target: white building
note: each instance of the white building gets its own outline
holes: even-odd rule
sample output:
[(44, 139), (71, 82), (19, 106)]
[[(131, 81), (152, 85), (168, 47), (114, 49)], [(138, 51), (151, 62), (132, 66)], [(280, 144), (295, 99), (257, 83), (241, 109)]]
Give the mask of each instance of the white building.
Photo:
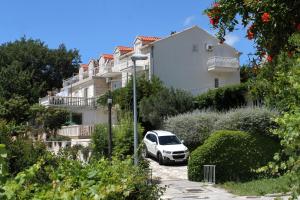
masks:
[[(205, 92), (209, 89), (230, 84), (240, 83), (239, 60), (240, 53), (232, 47), (226, 44), (220, 44), (217, 39), (198, 27), (194, 26), (181, 32), (175, 33), (167, 37), (163, 38), (143, 36), (137, 36), (133, 42), (133, 47), (117, 46), (112, 54), (102, 54), (98, 60), (92, 60), (87, 64), (81, 64), (78, 75), (72, 77), (64, 81), (63, 86), (60, 93), (55, 96), (49, 96), (41, 99), (41, 104), (49, 106), (59, 106), (64, 107), (73, 112), (78, 113), (82, 116), (81, 125), (76, 126), (77, 133), (73, 127), (64, 127), (60, 134), (73, 136), (75, 138), (81, 138), (80, 134), (81, 129), (89, 132), (86, 136), (90, 135), (91, 126), (97, 123), (107, 123), (107, 112), (106, 108), (97, 107), (95, 102), (97, 97), (103, 94), (109, 90), (113, 90), (125, 86), (131, 78), (131, 74), (133, 67), (131, 56), (136, 53), (148, 56), (148, 60), (137, 61), (137, 73), (145, 73), (149, 79), (155, 75), (167, 86), (186, 90), (195, 95)], [(116, 115), (112, 121), (116, 121)]]

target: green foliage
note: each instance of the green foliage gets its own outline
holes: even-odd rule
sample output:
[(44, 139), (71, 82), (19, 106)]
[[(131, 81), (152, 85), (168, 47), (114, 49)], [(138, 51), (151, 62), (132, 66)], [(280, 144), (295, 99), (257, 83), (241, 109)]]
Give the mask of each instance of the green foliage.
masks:
[[(128, 155), (133, 155), (134, 151), (133, 141), (134, 141), (133, 123), (132, 114), (130, 113), (125, 113), (122, 117), (119, 122), (113, 129), (113, 154), (118, 157), (122, 158), (127, 156)], [(139, 123), (137, 128), (138, 134), (138, 138), (140, 142), (142, 138), (143, 129), (142, 127)]]
[(31, 106), (29, 110), (30, 116), (31, 125), (40, 132), (45, 132), (53, 136), (56, 136), (56, 131), (61, 128), (62, 125), (65, 124), (68, 118), (69, 112), (66, 110), (58, 108), (50, 107), (47, 108), (43, 106), (38, 104), (35, 104)]
[(219, 119), (215, 122), (214, 126), (214, 130), (239, 130), (244, 131), (255, 134), (259, 134), (272, 137), (271, 129), (276, 128), (276, 124), (273, 119), (277, 116), (278, 116), (278, 112), (274, 111), (264, 108), (241, 108), (243, 109), (238, 109), (232, 110), (223, 115), (219, 115)]
[(219, 111), (230, 110), (228, 109), (240, 107), (246, 105), (245, 95), (247, 91), (247, 85), (243, 84), (237, 84), (239, 85), (234, 85), (222, 87), (215, 89), (211, 90), (196, 97), (196, 102), (198, 110), (199, 109), (211, 109)]
[(139, 104), (140, 110), (140, 116), (144, 122), (150, 122), (154, 129), (160, 128), (164, 119), (168, 117), (191, 111), (194, 109), (193, 96), (189, 93), (185, 91), (178, 89), (172, 89), (164, 88), (157, 93), (152, 95), (147, 98), (143, 98)]
[(246, 180), (255, 176), (254, 170), (266, 164), (271, 160), (275, 152), (279, 151), (279, 144), (270, 138), (268, 137), (256, 134), (251, 134), (240, 131), (217, 131), (210, 136), (204, 143), (204, 144), (192, 152), (188, 165), (188, 176), (189, 180), (200, 181), (203, 179), (203, 165), (216, 165), (216, 181), (220, 182), (229, 181)]
[(217, 0), (218, 3), (213, 5), (213, 7), (205, 11), (211, 19), (214, 28), (218, 29), (217, 37), (224, 42), (226, 33), (234, 31), (237, 25), (241, 22), (244, 27), (248, 27), (247, 34), (248, 39), (254, 39), (257, 45), (258, 55), (261, 56), (261, 54), (266, 52), (271, 56), (278, 55), (281, 50), (286, 51), (290, 51), (294, 49), (294, 45), (288, 45), (288, 40), (291, 35), (300, 30), (299, 15), (300, 5), (298, 1), (274, 0), (221, 0)]
[(277, 173), (280, 169), (285, 170), (289, 170), (292, 177), (292, 184), (293, 198), (297, 200), (297, 197), (300, 193), (300, 154), (299, 156), (300, 140), (300, 108), (296, 108), (293, 112), (288, 113), (288, 112), (281, 116), (276, 119), (276, 121), (279, 125), (279, 128), (274, 130), (274, 134), (278, 135), (281, 140), (281, 144), (283, 148), (282, 155), (289, 156), (287, 160), (280, 158), (278, 153), (275, 157), (276, 160), (281, 162), (279, 166), (273, 166), (273, 171)]
[(0, 47), (0, 90), (0, 97), (7, 99), (11, 98), (15, 95), (23, 96), (28, 100), (30, 104), (37, 102), (39, 97), (46, 95), (47, 91), (53, 88), (61, 88), (63, 78), (69, 77), (78, 70), (80, 58), (78, 50), (67, 50), (65, 45), (61, 44), (57, 49), (49, 49), (44, 43), (38, 40), (22, 38), (19, 40), (2, 44)]
[(271, 129), (276, 127), (276, 123), (272, 119), (279, 115), (277, 112), (269, 110), (265, 108), (239, 108), (241, 109), (236, 109), (226, 112), (221, 113), (206, 111), (197, 111), (171, 117), (164, 121), (163, 128), (172, 132), (176, 134), (179, 138), (184, 140), (185, 145), (191, 150), (195, 149), (197, 147), (203, 143), (207, 137), (217, 130), (236, 130), (245, 131), (254, 134), (259, 134), (271, 137), (277, 140), (271, 132)]
[(99, 124), (97, 125), (96, 125), (95, 129), (92, 135), (92, 154), (93, 158), (97, 158), (98, 159), (104, 156), (105, 158), (108, 154), (108, 128), (106, 124)]
[(257, 76), (258, 72), (259, 74), (259, 69), (256, 65), (252, 66), (244, 65), (240, 67), (240, 77), (241, 83), (246, 83), (246, 82), (254, 80)]
[(294, 110), (292, 109), (300, 104), (299, 92), (300, 72), (299, 68), (300, 64), (299, 54), (300, 48), (300, 33), (293, 35), (290, 39), (290, 43), (297, 47), (297, 50), (292, 57), (285, 53), (281, 53), (276, 61), (276, 65), (272, 66), (271, 65), (267, 65), (262, 68), (260, 73), (254, 86), (251, 91), (253, 96), (263, 97), (266, 105), (270, 107), (274, 107), (281, 111), (285, 111)]
[(8, 171), (10, 175), (14, 175), (19, 172), (32, 165), (38, 160), (40, 156), (44, 155), (46, 151), (45, 145), (43, 143), (37, 142), (34, 143), (32, 140), (25, 137), (27, 131), (24, 126), (19, 126), (13, 123), (9, 123), (0, 120), (0, 144), (5, 144), (7, 153), (8, 155), (7, 159)]
[(24, 97), (20, 96), (15, 96), (15, 97), (8, 100), (3, 100), (5, 99), (0, 100), (0, 118), (4, 119), (7, 121), (13, 121), (17, 123), (18, 124), (22, 123), (25, 121), (27, 121), (29, 116), (29, 112), (28, 111), (30, 106), (28, 102)]
[[(147, 75), (142, 75), (136, 79), (136, 85), (137, 103), (138, 103), (145, 97), (149, 97), (150, 95), (158, 93), (162, 88), (164, 88), (162, 83), (157, 77), (153, 77), (150, 82), (146, 76)], [(131, 79), (128, 84), (125, 87), (114, 90), (111, 95), (112, 95), (113, 103), (114, 105), (118, 104), (122, 110), (128, 111), (133, 109), (133, 84)], [(102, 96), (98, 99), (98, 103), (103, 106), (107, 106), (107, 100), (109, 93), (107, 93), (103, 96)]]
[(39, 158), (45, 154), (47, 150), (46, 149), (45, 144), (40, 142), (33, 142), (32, 140), (24, 138), (18, 138), (15, 140), (7, 146), (8, 152), (8, 157), (9, 171), (11, 175), (14, 175), (23, 170), (31, 166), (36, 163)]
[[(17, 199), (21, 200), (34, 199), (39, 199), (43, 200), (50, 199), (58, 200), (67, 199), (79, 199), (86, 200), (95, 199), (114, 200), (121, 199), (135, 200), (152, 199), (158, 199), (162, 193), (162, 190), (156, 185), (151, 185), (147, 184), (148, 174), (144, 169), (134, 166), (131, 160), (129, 159), (122, 161), (113, 159), (112, 163), (104, 159), (84, 165), (75, 160), (70, 160), (62, 158), (52, 158), (48, 156), (48, 157), (38, 162), (30, 168), (18, 174), (14, 179), (7, 181), (4, 187), (4, 194), (8, 200)], [(41, 177), (41, 173), (44, 175)]]
[(196, 111), (192, 113), (181, 114), (171, 117), (164, 121), (163, 129), (171, 132), (177, 135), (180, 139), (184, 140), (184, 144), (188, 147), (190, 151), (194, 150), (196, 148), (205, 141), (205, 140), (211, 133), (214, 127), (215, 122), (219, 119), (219, 114), (212, 112), (204, 112)]
[(6, 176), (8, 175), (7, 164), (7, 152), (4, 144), (0, 144), (0, 193), (2, 189), (2, 185), (6, 180)]

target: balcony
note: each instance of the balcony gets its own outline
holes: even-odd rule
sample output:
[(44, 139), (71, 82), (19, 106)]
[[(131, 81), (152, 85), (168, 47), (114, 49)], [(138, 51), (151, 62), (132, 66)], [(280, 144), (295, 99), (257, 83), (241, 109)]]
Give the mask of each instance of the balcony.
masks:
[(216, 56), (209, 58), (207, 62), (208, 70), (208, 71), (217, 72), (236, 72), (239, 68), (239, 62), (237, 58), (231, 57), (225, 57)]
[[(122, 72), (127, 72), (132, 73), (133, 71), (133, 62), (132, 60), (128, 60), (124, 62), (121, 62), (121, 63), (117, 65), (117, 68)], [(149, 68), (149, 60), (137, 60), (136, 63), (136, 71), (139, 71), (146, 70), (148, 66)]]
[(94, 131), (94, 125), (71, 125), (69, 126), (64, 126), (60, 129), (58, 131), (58, 135), (60, 135), (72, 138), (73, 139), (85, 139), (90, 138), (92, 134)]
[(96, 98), (92, 98), (76, 97), (71, 97), (53, 96), (47, 96), (40, 99), (40, 104), (46, 106), (68, 107), (77, 107), (75, 108), (82, 107), (86, 107), (95, 109), (96, 107)]
[(101, 66), (99, 69), (99, 73), (97, 75), (101, 77), (108, 78), (117, 77), (115, 76), (121, 75), (121, 73), (118, 69), (117, 67), (111, 66), (105, 65), (107, 66)]

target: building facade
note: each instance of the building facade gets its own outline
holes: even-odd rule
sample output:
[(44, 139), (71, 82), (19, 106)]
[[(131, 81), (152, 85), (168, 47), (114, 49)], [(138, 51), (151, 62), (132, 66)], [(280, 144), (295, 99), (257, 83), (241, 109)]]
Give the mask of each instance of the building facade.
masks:
[[(232, 47), (226, 44), (220, 44), (218, 40), (197, 26), (195, 26), (181, 32), (175, 33), (163, 38), (144, 36), (137, 36), (133, 42), (132, 47), (118, 46), (114, 49), (113, 54), (103, 54), (97, 59), (93, 59), (87, 64), (81, 64), (78, 74), (63, 81), (63, 87), (60, 92), (53, 96), (48, 96), (41, 99), (40, 104), (48, 106), (58, 106), (66, 108), (75, 113), (81, 115), (81, 126), (92, 126), (97, 123), (107, 123), (107, 109), (97, 106), (96, 101), (97, 97), (101, 96), (109, 90), (114, 90), (126, 86), (132, 76), (133, 64), (131, 57), (134, 54), (142, 54), (149, 58), (141, 61), (136, 61), (136, 70), (138, 74), (145, 74), (150, 79), (154, 76), (158, 77), (166, 86), (182, 89), (190, 92), (194, 95), (198, 95), (210, 89), (226, 85), (240, 83), (239, 60), (240, 53)], [(114, 113), (112, 121), (116, 122), (116, 116)], [(66, 130), (70, 127), (64, 127)], [(61, 134), (66, 135), (62, 131)]]

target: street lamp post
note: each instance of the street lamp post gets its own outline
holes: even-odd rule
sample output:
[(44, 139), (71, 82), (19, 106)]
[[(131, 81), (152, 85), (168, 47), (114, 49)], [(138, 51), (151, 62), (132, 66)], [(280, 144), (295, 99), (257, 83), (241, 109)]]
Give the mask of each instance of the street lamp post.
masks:
[(108, 106), (108, 133), (109, 131), (108, 136), (108, 156), (110, 162), (112, 159), (112, 123), (111, 116), (112, 104), (112, 100), (111, 93), (109, 90), (109, 95), (107, 100)]
[(145, 60), (149, 57), (142, 55), (134, 54), (131, 58), (133, 62), (133, 103), (134, 121), (134, 164), (137, 165), (138, 165), (138, 151), (137, 153), (138, 147), (138, 142), (137, 125), (137, 110), (136, 93), (136, 61), (139, 60)]

